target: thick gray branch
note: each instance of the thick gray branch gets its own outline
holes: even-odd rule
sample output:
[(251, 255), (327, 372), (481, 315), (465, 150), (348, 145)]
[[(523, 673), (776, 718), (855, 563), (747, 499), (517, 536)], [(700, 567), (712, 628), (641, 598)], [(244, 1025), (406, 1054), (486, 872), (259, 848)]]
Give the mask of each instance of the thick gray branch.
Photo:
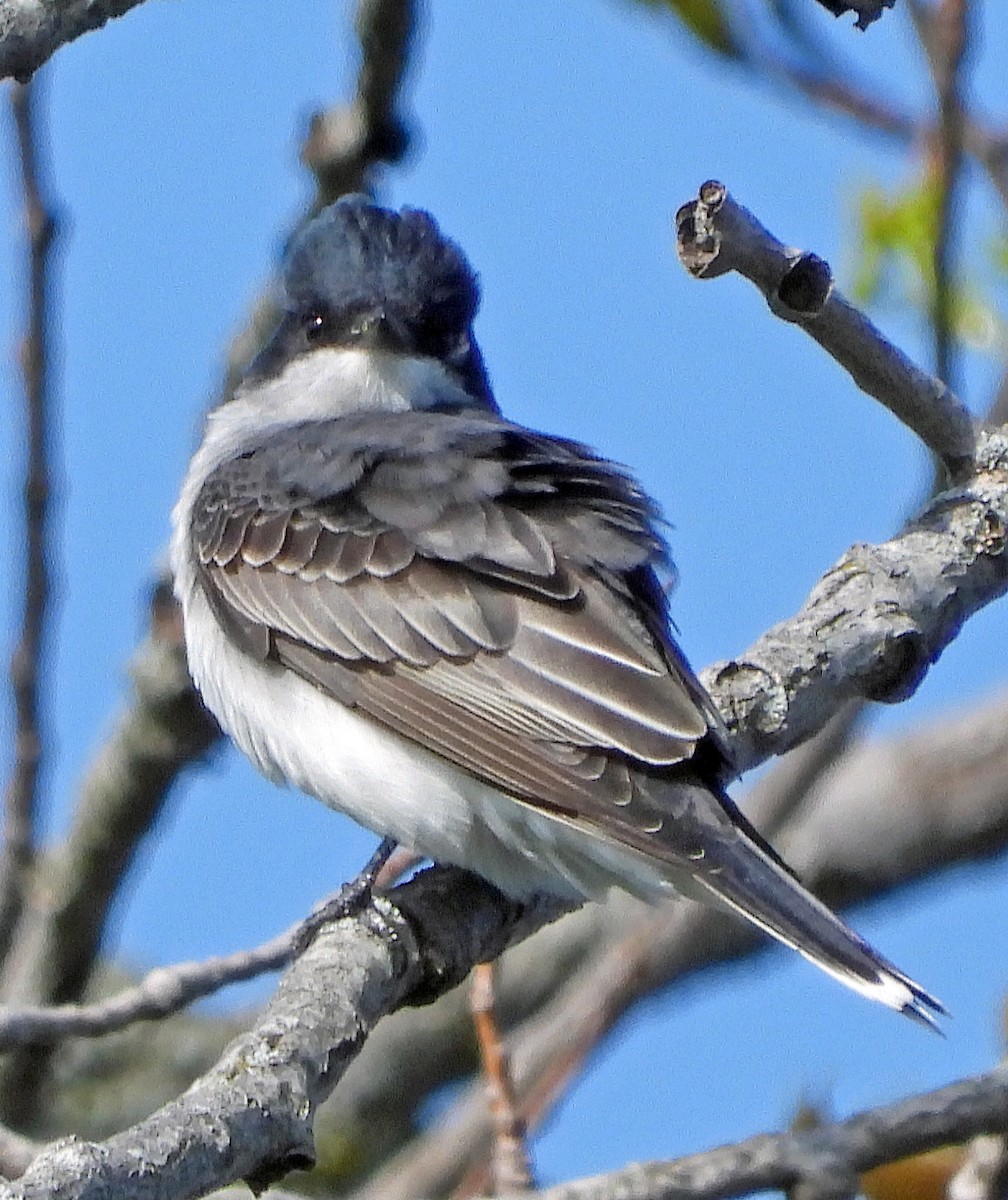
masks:
[(24, 82), (63, 45), (88, 32), (99, 29), (109, 20), (124, 15), (143, 0), (0, 0), (0, 78), (12, 77)]
[(859, 697), (893, 703), (909, 696), (970, 615), (1008, 591), (1008, 428), (979, 434), (974, 474), (959, 486), (936, 497), (913, 522), (887, 543), (855, 545), (818, 583), (797, 614), (766, 632), (741, 656), (708, 668), (700, 675), (733, 728), (735, 758), (741, 771), (793, 746), (823, 726), (844, 700)]
[(945, 384), (918, 368), (834, 288), (830, 266), (816, 255), (787, 248), (731, 197), (723, 184), (711, 180), (701, 186), (698, 199), (682, 206), (676, 216), (678, 254), (684, 266), (697, 278), (708, 279), (735, 270), (759, 287), (774, 314), (803, 328), (849, 373), (860, 388), (882, 403), (921, 438), (955, 478), (970, 471), (974, 445), (974, 426), (970, 414)]
[(326, 927), (283, 979), (277, 993), (254, 1028), (232, 1043), (217, 1066), (179, 1098), (137, 1125), (99, 1145), (70, 1140), (57, 1143), (42, 1153), (17, 1183), (0, 1191), (1, 1198), (142, 1197), (163, 1196), (177, 1200), (202, 1195), (228, 1182), (244, 1178), (258, 1187), (314, 1160), (312, 1124), (316, 1108), (331, 1091), (378, 1019), (405, 1002), (425, 1003), (462, 980), (474, 962), (496, 957), (512, 939), (522, 937), (563, 910), (548, 904), (522, 909), (485, 884), (457, 870), (440, 868), (426, 872), (386, 898), (378, 898), (357, 917)]

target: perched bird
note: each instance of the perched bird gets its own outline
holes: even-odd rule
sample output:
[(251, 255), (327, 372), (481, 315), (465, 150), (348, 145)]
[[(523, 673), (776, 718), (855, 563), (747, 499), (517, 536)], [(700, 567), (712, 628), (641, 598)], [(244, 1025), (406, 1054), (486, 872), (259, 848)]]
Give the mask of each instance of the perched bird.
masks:
[(941, 1004), (852, 932), (805, 889), (723, 791), (731, 772), (722, 723), (670, 631), (665, 585), (672, 569), (657, 507), (625, 470), (577, 443), (534, 432), (501, 416), (472, 330), (480, 289), (468, 260), (425, 211), (386, 209), (352, 196), (322, 211), (293, 242), (285, 267), (286, 309), (277, 329), (229, 401), (211, 414), (173, 515), (172, 561), (192, 677), (222, 726), (266, 776), (295, 786), (433, 859), (470, 868), (513, 896), (601, 897), (614, 886), (653, 900), (677, 891), (727, 905), (855, 990), (930, 1024)]

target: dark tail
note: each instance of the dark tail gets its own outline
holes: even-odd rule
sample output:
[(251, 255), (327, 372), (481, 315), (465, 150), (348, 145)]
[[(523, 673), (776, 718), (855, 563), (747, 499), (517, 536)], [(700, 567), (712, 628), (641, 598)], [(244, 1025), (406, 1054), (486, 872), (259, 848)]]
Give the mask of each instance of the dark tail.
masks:
[[(795, 950), (847, 986), (940, 1032), (934, 1017), (948, 1013), (941, 1003), (877, 952), (808, 891), (738, 811), (728, 796), (717, 796), (732, 827), (723, 824), (718, 836), (707, 840), (702, 867), (698, 862), (694, 881), (745, 918)], [(710, 789), (704, 788), (707, 793), (705, 808), (710, 806)]]

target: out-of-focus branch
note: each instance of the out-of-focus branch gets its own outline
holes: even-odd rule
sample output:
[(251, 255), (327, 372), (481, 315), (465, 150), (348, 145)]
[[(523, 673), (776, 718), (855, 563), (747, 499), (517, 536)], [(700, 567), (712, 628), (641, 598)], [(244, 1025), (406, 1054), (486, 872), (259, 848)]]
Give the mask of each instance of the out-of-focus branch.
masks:
[[(315, 177), (316, 195), (303, 220), (308, 220), (323, 207), (348, 193), (374, 193), (380, 168), (397, 163), (407, 155), (411, 141), (408, 119), (401, 112), (404, 83), (416, 48), (419, 0), (359, 0), (354, 24), (362, 53), (354, 94), (350, 101), (313, 114), (301, 152), (302, 161)], [(242, 372), (275, 325), (279, 315), (275, 295), (269, 290), (255, 303), (249, 324), (234, 340), (227, 356), (227, 373), (221, 398), (228, 399)]]
[[(185, 767), (206, 754), (219, 736), (216, 725), (199, 700), (189, 680), (177, 622), (163, 587), (155, 594), (150, 633), (130, 666), (135, 695), (86, 775), (68, 837), (44, 865), (44, 883), (34, 889), (3, 976), (5, 1001), (18, 1004), (62, 1004), (78, 997), (89, 979), (114, 896), (142, 841), (164, 806), (170, 787)], [(48, 1064), (48, 1049), (20, 1049), (0, 1061), (0, 1109), (10, 1121), (26, 1122), (31, 1114), (36, 1087)]]
[[(858, 85), (848, 65), (821, 60), (810, 64), (802, 61), (801, 55), (782, 54), (769, 39), (755, 39), (751, 35), (743, 51), (735, 61), (756, 80), (769, 82), (790, 95), (797, 94), (810, 102), (814, 109), (839, 115), (855, 123), (862, 132), (878, 134), (893, 139), (906, 146), (922, 146), (934, 138), (934, 129), (927, 119), (912, 114), (880, 96), (883, 89), (879, 84)], [(1004, 204), (1008, 208), (1008, 134), (1003, 130), (984, 123), (963, 112), (962, 147), (986, 172)], [(907, 7), (915, 21), (925, 7), (924, 0), (907, 0)]]
[(532, 1191), (534, 1180), (526, 1139), (527, 1124), (517, 1110), (509, 1058), (502, 1041), (500, 1028), (496, 1015), (496, 985), (497, 963), (484, 961), (473, 968), (470, 981), (470, 1003), (480, 1051), (485, 1101), (493, 1135), (489, 1177), (494, 1195)]
[[(135, 686), (132, 700), (88, 772), (67, 842), (39, 869), (43, 878), (34, 911), (25, 915), (0, 990), (9, 1004), (50, 1006), (76, 1001), (86, 984), (99, 949), (110, 905), (142, 840), (150, 830), (181, 771), (205, 757), (219, 735), (188, 680), (170, 581), (165, 578), (157, 586), (151, 632), (135, 654), (131, 668)], [(347, 108), (359, 135), (340, 144), (332, 136), (304, 156), (318, 178), (318, 204), (325, 203), (338, 177), (353, 191), (370, 187), (372, 174), (379, 161), (395, 161), (406, 149), (405, 121), (395, 115), (413, 41), (416, 0), (360, 0), (356, 21), (363, 51), (355, 98)], [(49, 1060), (48, 1047), (22, 1048), (0, 1062), (0, 1111), (19, 1123), (30, 1121)], [(249, 330), (237, 339), (228, 358), (232, 369), (221, 398), (229, 396), (236, 371), (243, 368), (276, 320), (270, 299), (257, 303)]]
[(399, 109), (404, 81), (411, 51), (417, 35), (417, 0), (360, 0), (355, 22), (362, 53), (356, 93), (350, 102), (315, 114), (311, 120), (309, 134), (302, 151), (302, 160), (315, 176), (318, 188), (316, 208), (324, 206), (351, 192), (373, 192), (377, 168), (399, 162), (407, 152), (410, 142), (408, 124)]
[(164, 1018), (228, 986), (283, 967), (291, 961), (304, 923), (299, 921), (295, 926), (256, 948), (197, 962), (178, 963), (151, 971), (137, 984), (107, 999), (90, 1004), (71, 1004), (49, 1007), (0, 1007), (0, 1050), (7, 1050), (14, 1046), (52, 1045), (71, 1037), (101, 1037), (138, 1022)]
[(954, 302), (954, 265), (956, 218), (963, 163), (965, 116), (963, 101), (964, 71), (969, 45), (970, 0), (941, 0), (935, 24), (941, 50), (937, 64), (936, 79), (939, 101), (939, 124), (935, 156), (939, 187), (938, 225), (934, 250), (935, 278), (934, 314), (935, 359), (937, 376), (954, 387), (952, 359), (955, 339)]
[(539, 1193), (543, 1200), (605, 1200), (618, 1195), (623, 1200), (720, 1200), (771, 1190), (783, 1190), (811, 1184), (817, 1197), (845, 1198), (857, 1193), (857, 1177), (875, 1166), (1001, 1128), (1008, 1122), (1008, 1071), (1001, 1069), (812, 1130), (754, 1137), (744, 1142), (666, 1163), (638, 1164), (621, 1171), (554, 1187)]
[(46, 192), (40, 158), (40, 137), (36, 112), (38, 101), (37, 85), (17, 85), (10, 94), (20, 163), (27, 245), (26, 327), (20, 354), (24, 382), (26, 449), (24, 496), (24, 593), (21, 632), (10, 663), (15, 715), (13, 768), (5, 796), (3, 847), (0, 859), (0, 963), (5, 959), (22, 907), (34, 856), (35, 820), (43, 755), (43, 736), (40, 728), (41, 670), (51, 615), (53, 561), (52, 506), (61, 473), (55, 448), (51, 313), (52, 303), (52, 254), (57, 231), (55, 205)]
[(99, 29), (109, 20), (124, 15), (143, 0), (0, 0), (0, 79), (12, 77), (23, 83), (63, 45), (88, 32)]
[(938, 123), (929, 139), (932, 176), (938, 197), (934, 252), (934, 294), (932, 298), (932, 322), (935, 345), (936, 374), (952, 387), (952, 355), (954, 347), (954, 258), (955, 222), (968, 122), (963, 97), (965, 86), (964, 76), (971, 38), (971, 16), (969, 0), (939, 0), (933, 7), (922, 0), (908, 0), (908, 10), (929, 63), (938, 101)]
[[(463, 977), (468, 967), (555, 914), (553, 908), (526, 912), (459, 871), (439, 868), (372, 904), (361, 917), (324, 931), (283, 982), (276, 1000), (254, 1032), (237, 1044), (205, 1081), (146, 1122), (98, 1147), (64, 1147), (42, 1157), (15, 1196), (65, 1195), (71, 1176), (125, 1188), (142, 1185), (154, 1169), (167, 1171), (165, 1186), (189, 1169), (212, 1170), (215, 1184), (251, 1173), (257, 1180), (309, 1159), (311, 1115), (381, 1013), (405, 1001), (428, 1000)], [(797, 867), (830, 900), (851, 899), (967, 853), (988, 851), (1008, 838), (1008, 702), (1006, 698), (974, 718), (972, 730), (950, 722), (898, 744), (880, 746), (874, 761), (858, 750), (859, 765), (845, 768), (846, 810), (828, 794), (837, 781), (823, 781), (818, 804), (808, 806), (794, 830), (784, 829), (778, 840)], [(627, 970), (628, 944), (606, 947), (612, 984), (593, 963), (538, 1021), (538, 1040), (514, 1047), (515, 1076), (521, 1095), (546, 1040), (564, 1037), (583, 1046), (576, 1033), (613, 1018), (619, 997), (653, 989), (659, 978), (750, 949), (755, 939), (738, 922), (698, 908), (684, 906), (644, 922), (637, 907), (633, 957)], [(865, 845), (851, 846), (857, 830), (864, 831)]]
[(774, 314), (803, 328), (847, 371), (862, 390), (885, 405), (939, 457), (954, 478), (971, 469), (975, 430), (969, 413), (946, 385), (918, 368), (834, 288), (829, 264), (814, 254), (789, 249), (765, 229), (751, 213), (735, 201), (721, 182), (709, 181), (701, 186), (698, 198), (682, 206), (676, 216), (677, 242), (680, 261), (695, 278), (710, 279), (735, 270), (759, 287)]

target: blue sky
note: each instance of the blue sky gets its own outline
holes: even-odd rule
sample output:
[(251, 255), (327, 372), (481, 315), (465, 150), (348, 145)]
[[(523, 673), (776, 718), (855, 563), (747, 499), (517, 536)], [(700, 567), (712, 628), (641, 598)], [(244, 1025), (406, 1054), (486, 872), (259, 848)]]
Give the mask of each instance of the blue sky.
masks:
[[(924, 489), (928, 465), (915, 440), (797, 331), (771, 319), (758, 294), (740, 279), (695, 283), (676, 264), (670, 217), (707, 177), (719, 177), (780, 236), (849, 269), (855, 195), (866, 182), (901, 183), (914, 170), (910, 156), (792, 104), (695, 52), (670, 21), (619, 0), (497, 6), (442, 0), (432, 5), (409, 87), (416, 144), (408, 164), (387, 176), (383, 199), (429, 207), (482, 272), (485, 300), (477, 328), (501, 406), (513, 419), (584, 440), (631, 466), (667, 511), (682, 582), (672, 604), (686, 651), (697, 666), (739, 652), (764, 628), (792, 612), (820, 573), (854, 541), (886, 538)], [(165, 544), (172, 500), (222, 368), (223, 350), (270, 271), (282, 236), (311, 193), (296, 153), (306, 114), (349, 94), (356, 59), (349, 3), (150, 3), (60, 52), (47, 74), (53, 180), (67, 218), (62, 271), (63, 583), (47, 720), (56, 756), (46, 779), (46, 823), (63, 829), (78, 780), (125, 694), (125, 663), (144, 626), (147, 585)], [(947, 1003), (956, 1016), (944, 1042), (847, 993), (794, 957), (775, 951), (645, 1005), (601, 1054), (534, 1146), (541, 1175), (548, 1180), (613, 1168), (632, 1158), (669, 1156), (783, 1124), (800, 1095), (829, 1100), (840, 1113), (989, 1066), (998, 1056), (997, 1022), (1008, 973), (1000, 957), (1008, 884), (1003, 861), (955, 872), (855, 915), (859, 928)], [(179, 788), (116, 913), (114, 948), (137, 967), (228, 951), (286, 927), (363, 861), (372, 839), (313, 801), (274, 789), (229, 751)], [(878, 715), (888, 732), (969, 704), (1005, 683), (1005, 605), (974, 619), (911, 703)], [(926, 97), (926, 75), (897, 12), (862, 35), (818, 12), (815, 19), (888, 95)], [(20, 313), (19, 201), (7, 127), (8, 168), (0, 177), (0, 329), (12, 347)], [(20, 480), (12, 421), (0, 426), (0, 555), (8, 563), (19, 547), (12, 512)], [(977, 95), (995, 97), (1008, 31), (988, 10)], [(926, 363), (929, 350), (913, 317), (883, 312), (876, 318), (907, 351)], [(982, 408), (1000, 365), (971, 355), (964, 365), (966, 399)], [(976, 176), (977, 254), (997, 226)], [(1, 612), (5, 645), (13, 640), (18, 597), (5, 578)], [(10, 358), (0, 363), (8, 398), (20, 386)]]

